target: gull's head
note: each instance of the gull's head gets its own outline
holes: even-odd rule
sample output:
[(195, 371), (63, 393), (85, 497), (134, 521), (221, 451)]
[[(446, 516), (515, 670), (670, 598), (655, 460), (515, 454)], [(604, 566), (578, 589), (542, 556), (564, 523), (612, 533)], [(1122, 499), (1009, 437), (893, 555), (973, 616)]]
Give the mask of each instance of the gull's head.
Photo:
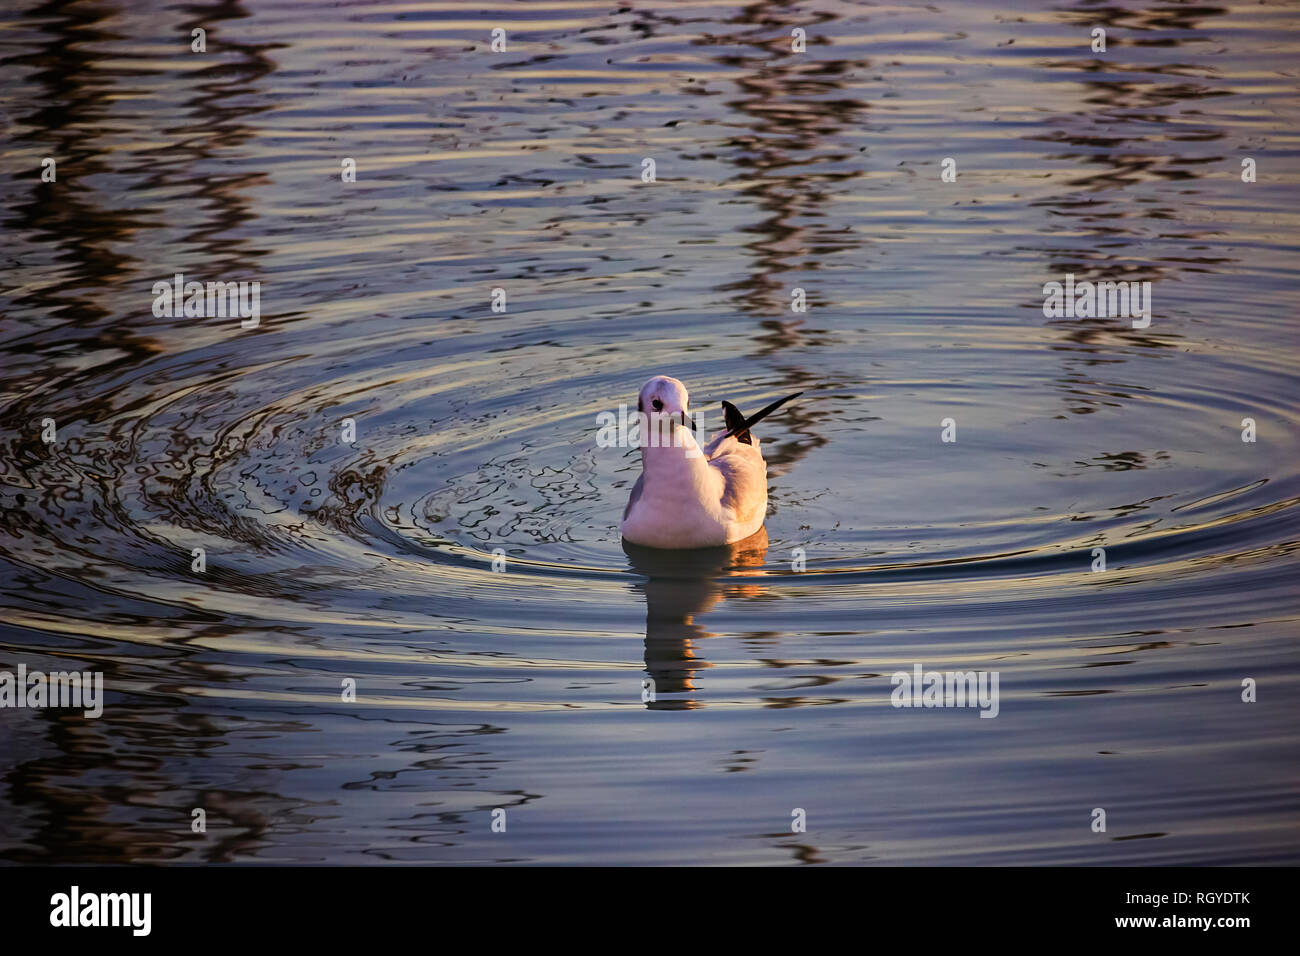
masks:
[(695, 424), (688, 412), (689, 399), (686, 388), (679, 380), (666, 376), (655, 376), (644, 385), (638, 397), (638, 413), (644, 416), (639, 431), (642, 449), (658, 447), (686, 448), (690, 457), (699, 453), (692, 434)]
[(666, 376), (655, 376), (644, 385), (639, 394), (638, 401), (638, 410), (650, 416), (665, 415), (676, 417), (680, 422), (685, 423), (689, 415), (689, 400), (687, 390), (682, 381)]

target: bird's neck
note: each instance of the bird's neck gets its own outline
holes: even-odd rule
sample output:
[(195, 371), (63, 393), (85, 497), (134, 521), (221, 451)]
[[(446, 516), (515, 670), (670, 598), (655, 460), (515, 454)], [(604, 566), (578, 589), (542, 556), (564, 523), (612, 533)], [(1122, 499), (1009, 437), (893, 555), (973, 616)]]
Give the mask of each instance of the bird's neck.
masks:
[(664, 436), (656, 443), (643, 439), (641, 447), (643, 472), (648, 487), (655, 487), (659, 490), (666, 490), (676, 485), (695, 485), (708, 470), (707, 461), (692, 432), (685, 428), (675, 428), (671, 437)]

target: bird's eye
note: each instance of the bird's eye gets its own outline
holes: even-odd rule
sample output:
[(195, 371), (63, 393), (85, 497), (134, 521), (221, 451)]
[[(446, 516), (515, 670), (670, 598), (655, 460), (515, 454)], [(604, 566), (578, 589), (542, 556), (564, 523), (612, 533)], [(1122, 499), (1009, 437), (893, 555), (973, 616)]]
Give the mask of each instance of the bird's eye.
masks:
[(662, 410), (663, 406), (663, 401), (657, 398), (652, 400), (652, 405), (655, 410), (658, 411)]

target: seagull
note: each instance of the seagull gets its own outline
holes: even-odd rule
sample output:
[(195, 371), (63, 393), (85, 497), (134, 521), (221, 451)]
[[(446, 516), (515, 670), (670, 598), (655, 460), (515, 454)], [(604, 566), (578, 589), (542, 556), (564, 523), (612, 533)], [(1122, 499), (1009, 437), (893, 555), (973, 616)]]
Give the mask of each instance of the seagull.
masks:
[(638, 396), (642, 474), (635, 483), (623, 515), (621, 530), (624, 539), (632, 544), (661, 549), (688, 549), (724, 546), (748, 538), (763, 526), (767, 508), (767, 469), (757, 439), (750, 431), (753, 425), (802, 392), (782, 398), (747, 418), (731, 403), (722, 401), (725, 429), (715, 434), (701, 450), (695, 439), (687, 389), (680, 380), (662, 375), (649, 379)]

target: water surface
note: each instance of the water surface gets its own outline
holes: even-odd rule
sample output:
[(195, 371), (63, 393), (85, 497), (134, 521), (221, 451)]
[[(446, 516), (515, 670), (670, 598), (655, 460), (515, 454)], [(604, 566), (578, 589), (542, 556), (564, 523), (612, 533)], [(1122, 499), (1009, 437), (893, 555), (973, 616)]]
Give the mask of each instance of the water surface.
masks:
[[(1296, 551), (1300, 538), (1300, 378), (1296, 370), (1300, 173), (1300, 27), (1287, 4), (1044, 4), (1009, 13), (987, 3), (448, 3), (250, 3), (23, 3), (0, 18), (3, 133), (0, 434), (0, 668), (101, 670), (109, 690), (101, 719), (58, 710), (0, 710), (0, 861), (17, 862), (1252, 864), (1300, 862)], [(796, 390), (806, 394), (760, 426), (772, 491), (765, 536), (735, 550), (674, 557), (623, 548), (617, 529), (639, 452), (597, 447), (595, 422), (659, 372), (682, 378), (711, 428), (724, 398), (749, 411)], [(1044, 317), (1042, 286), (1067, 276), (1152, 282), (1152, 322)], [(1000, 713), (891, 707), (891, 673), (923, 668), (1000, 673)], [(186, 277), (261, 282), (261, 322), (153, 315), (153, 283)], [(207, 53), (189, 51), (192, 28), (208, 30)], [(1091, 52), (1092, 27), (1108, 29), (1107, 53)], [(793, 27), (807, 30), (807, 52), (789, 51)], [(206, 809), (208, 833), (191, 833), (192, 809)]]

